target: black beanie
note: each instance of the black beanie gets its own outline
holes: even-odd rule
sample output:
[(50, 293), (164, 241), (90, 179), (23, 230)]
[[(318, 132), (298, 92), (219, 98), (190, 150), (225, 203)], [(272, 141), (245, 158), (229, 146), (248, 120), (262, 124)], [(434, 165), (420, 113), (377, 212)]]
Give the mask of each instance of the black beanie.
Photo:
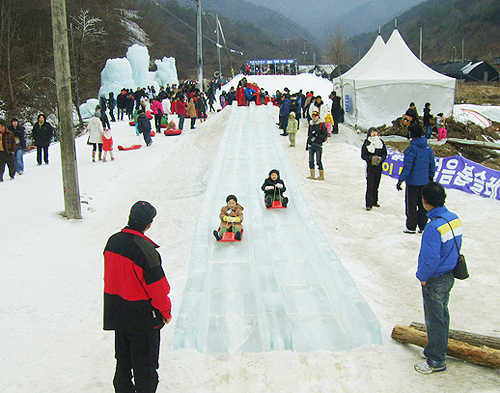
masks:
[(230, 202), (228, 201), (232, 199), (237, 203), (237, 197), (234, 195), (228, 195), (226, 199), (226, 203)]
[(156, 209), (148, 202), (144, 201), (137, 201), (131, 208), (129, 216), (129, 220), (128, 225), (134, 229), (143, 230), (146, 226), (152, 222), (157, 213)]
[(272, 173), (276, 173), (279, 179), (280, 175), (279, 170), (275, 169), (273, 169), (269, 172), (269, 176), (270, 178)]
[(422, 130), (420, 126), (418, 124), (414, 123), (408, 127), (408, 129), (410, 133), (410, 138), (417, 138), (422, 136)]

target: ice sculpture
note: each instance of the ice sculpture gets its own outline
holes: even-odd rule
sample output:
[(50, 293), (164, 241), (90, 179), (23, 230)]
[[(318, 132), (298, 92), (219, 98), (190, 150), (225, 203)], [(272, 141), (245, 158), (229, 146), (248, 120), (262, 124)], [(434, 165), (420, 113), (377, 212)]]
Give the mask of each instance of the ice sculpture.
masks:
[[(174, 348), (193, 348), (201, 352), (220, 353), (255, 352), (277, 350), (311, 351), (322, 350), (347, 350), (363, 345), (381, 343), (380, 324), (318, 226), (301, 192), (293, 170), (279, 139), (271, 107), (239, 107), (232, 105), (232, 113), (225, 130), (197, 222), (192, 247), (188, 277), (174, 331)], [(243, 223), (245, 233), (242, 242), (226, 244), (217, 243), (210, 232), (217, 227), (219, 210), (228, 194), (235, 194), (244, 208), (245, 219)], [(289, 207), (286, 211), (266, 211), (260, 186), (271, 168), (279, 169), (288, 189)]]
[(175, 84), (179, 83), (178, 79), (176, 66), (174, 57), (163, 57), (163, 60), (154, 60), (157, 67), (157, 70), (155, 74), (155, 78), (159, 85), (163, 86)]
[(137, 86), (132, 76), (132, 68), (129, 62), (126, 58), (107, 59), (104, 69), (101, 72), (101, 86), (99, 92), (99, 97), (103, 96), (108, 97), (109, 92), (113, 92), (116, 97), (123, 88), (131, 89), (135, 89)]

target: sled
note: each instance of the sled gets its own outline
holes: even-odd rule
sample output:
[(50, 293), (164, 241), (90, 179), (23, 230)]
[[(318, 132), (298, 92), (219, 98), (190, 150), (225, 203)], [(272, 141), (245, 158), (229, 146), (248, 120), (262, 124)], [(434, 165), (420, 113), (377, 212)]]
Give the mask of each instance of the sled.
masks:
[(151, 130), (150, 132), (150, 136), (153, 137), (155, 137), (156, 133), (154, 130)]
[(281, 201), (273, 201), (271, 207), (267, 207), (267, 205), (266, 204), (266, 209), (270, 210), (275, 209), (286, 209), (287, 207), (283, 205)]
[(164, 133), (165, 136), (178, 135), (182, 133), (182, 130), (178, 129), (174, 130), (165, 130)]
[(138, 149), (142, 147), (142, 145), (133, 145), (129, 147), (124, 147), (120, 145), (117, 146), (118, 150), (123, 151), (134, 150)]
[(242, 236), (240, 240), (236, 239), (235, 235), (237, 234), (234, 232), (226, 232), (222, 235), (222, 239), (221, 240), (217, 240), (217, 242), (237, 242), (242, 240), (243, 236), (243, 230), (241, 230), (241, 234)]
[(130, 121), (129, 124), (131, 126), (135, 126), (135, 121)]

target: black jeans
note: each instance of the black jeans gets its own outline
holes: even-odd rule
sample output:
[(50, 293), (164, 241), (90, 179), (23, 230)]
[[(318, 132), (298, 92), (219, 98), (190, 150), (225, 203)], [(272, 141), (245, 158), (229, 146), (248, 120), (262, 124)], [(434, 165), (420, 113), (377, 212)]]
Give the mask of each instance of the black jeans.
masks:
[(161, 120), (163, 116), (163, 115), (160, 111), (158, 114), (154, 114), (155, 120), (155, 125), (157, 134), (158, 133), (161, 131)]
[(424, 186), (415, 186), (407, 184), (405, 192), (406, 220), (406, 228), (410, 230), (416, 230), (417, 226), (422, 232), (426, 225), (428, 219), (426, 214), (427, 212), (423, 206), (422, 199), (422, 195), (421, 191)]
[(37, 146), (37, 162), (40, 166), (42, 162), (42, 151), (43, 153), (43, 159), (46, 164), (50, 163), (49, 162), (48, 157), (48, 150), (49, 146), (47, 145), (43, 145), (45, 146)]
[[(156, 392), (158, 381), (158, 375), (157, 370), (159, 366), (158, 361), (159, 355), (160, 333), (160, 329), (157, 329), (151, 333), (146, 335), (126, 334), (115, 330), (115, 357), (117, 361), (115, 375), (113, 381), (116, 393), (152, 393)], [(133, 375), (134, 382), (132, 382), (132, 369)]]
[(365, 199), (366, 203), (366, 207), (372, 207), (378, 203), (378, 190), (381, 178), (382, 170), (381, 164), (375, 168), (371, 167), (369, 171), (367, 169), (367, 186)]
[(15, 159), (14, 154), (9, 153), (1, 150), (0, 155), (0, 180), (3, 180), (3, 176), (5, 169), (5, 165), (9, 166), (8, 167), (10, 177), (13, 178), (15, 177), (15, 173), (16, 169), (15, 164)]

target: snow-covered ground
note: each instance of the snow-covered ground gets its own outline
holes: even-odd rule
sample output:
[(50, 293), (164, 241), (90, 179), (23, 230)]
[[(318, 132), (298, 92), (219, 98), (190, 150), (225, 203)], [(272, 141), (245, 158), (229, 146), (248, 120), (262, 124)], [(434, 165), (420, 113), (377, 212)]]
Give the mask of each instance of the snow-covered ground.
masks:
[[(298, 185), (325, 237), (380, 322), (383, 345), (363, 346), (351, 351), (319, 351), (309, 352), (277, 351), (228, 354), (201, 353), (191, 349), (173, 350), (175, 323), (188, 275), (190, 255), (196, 224), (210, 177), (224, 175), (214, 172), (213, 163), (232, 108), (227, 108), (217, 114), (210, 114), (207, 122), (176, 137), (156, 136), (152, 147), (126, 152), (115, 152), (117, 159), (109, 163), (92, 162), (85, 136), (76, 140), (83, 220), (69, 221), (60, 216), (64, 208), (59, 149), (57, 143), (50, 148), (50, 165), (36, 166), (34, 153), (25, 156), (25, 175), (0, 183), (2, 230), (0, 274), (2, 280), (0, 287), (0, 389), (1, 393), (26, 392), (62, 392), (111, 393), (114, 368), (114, 334), (102, 331), (102, 251), (108, 237), (125, 226), (130, 206), (138, 199), (148, 200), (158, 209), (158, 215), (147, 234), (160, 244), (164, 268), (172, 287), (173, 323), (162, 330), (159, 392), (416, 392), (500, 392), (500, 372), (449, 358), (447, 372), (424, 376), (413, 371), (413, 363), (419, 361), (418, 348), (393, 341), (390, 336), (394, 325), (424, 322), (419, 282), (414, 276), (421, 235), (404, 235), (404, 194), (395, 190), (395, 180), (383, 176), (380, 189), (380, 208), (368, 212), (364, 209), (365, 165), (360, 156), (361, 136), (344, 126), (325, 144), (323, 157), (326, 181), (305, 180), (309, 172), (305, 147), (306, 125), (302, 121), (295, 148), (288, 147), (288, 138), (281, 137), (282, 145), (298, 180)], [(499, 201), (448, 189), (447, 206), (461, 217), (464, 227), (464, 253), (469, 264), (470, 279), (456, 282), (450, 296), (451, 328), (500, 337), (500, 306), (498, 244)], [(330, 91), (321, 78), (302, 85), (299, 78), (289, 78), (284, 82), (274, 79), (272, 83), (295, 90)], [(134, 130), (123, 121), (112, 126), (115, 145), (130, 145), (138, 142)], [(259, 85), (270, 91), (263, 79)], [(222, 203), (218, 200), (213, 205), (217, 210)]]

